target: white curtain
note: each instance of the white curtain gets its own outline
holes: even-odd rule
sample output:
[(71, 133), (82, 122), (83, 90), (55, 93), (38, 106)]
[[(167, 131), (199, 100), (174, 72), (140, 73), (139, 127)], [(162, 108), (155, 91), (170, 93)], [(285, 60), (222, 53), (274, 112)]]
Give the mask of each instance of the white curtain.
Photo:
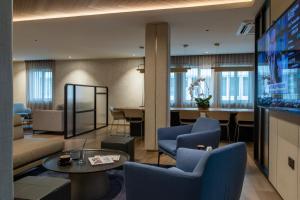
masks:
[(27, 106), (31, 108), (32, 109), (52, 109), (53, 103), (53, 77), (54, 71), (55, 61), (26, 61), (27, 83)]
[[(216, 55), (194, 56), (175, 56), (171, 58), (171, 63), (172, 67), (184, 66), (192, 68), (184, 73), (171, 73), (170, 86), (170, 106), (175, 107), (196, 107), (195, 101), (191, 99), (188, 88), (190, 87), (191, 83), (200, 78), (205, 78), (205, 81), (208, 86), (209, 90), (205, 95), (212, 95), (213, 97), (210, 102), (212, 107), (217, 107), (252, 108), (254, 103), (254, 73), (246, 71), (216, 72), (214, 71), (213, 67), (241, 67), (245, 66), (248, 67), (254, 65), (254, 54), (227, 54), (225, 55)], [(193, 95), (197, 97), (197, 94)]]
[(227, 72), (216, 72), (217, 82), (217, 86), (216, 99), (216, 103), (217, 107), (234, 108), (253, 108), (254, 102), (254, 72), (246, 71), (231, 71)]

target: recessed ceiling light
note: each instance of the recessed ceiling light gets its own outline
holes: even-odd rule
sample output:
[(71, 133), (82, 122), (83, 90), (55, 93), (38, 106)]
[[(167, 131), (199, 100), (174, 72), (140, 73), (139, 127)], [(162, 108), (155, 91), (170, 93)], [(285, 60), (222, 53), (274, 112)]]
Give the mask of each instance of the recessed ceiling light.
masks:
[(133, 57), (137, 55), (133, 54), (132, 54)]
[(72, 57), (73, 56), (68, 56), (68, 59), (71, 59)]
[[(67, 9), (62, 12), (58, 12), (57, 10), (45, 9), (40, 9), (38, 14), (32, 14), (29, 9), (24, 15), (24, 10), (18, 15), (17, 11), (15, 14), (14, 21), (26, 21), (48, 19), (62, 18), (73, 17), (86, 16), (97, 15), (134, 12), (147, 11), (159, 10), (172, 9), (189, 8), (198, 7), (212, 6), (229, 5), (240, 5), (240, 7), (249, 7), (253, 5), (254, 0), (203, 0), (185, 1), (181, 1), (170, 3), (172, 1), (156, 1), (160, 3), (145, 4), (131, 3), (136, 1), (125, 1), (124, 2), (120, 1), (116, 7), (111, 4), (107, 7), (99, 5), (101, 6), (90, 5), (90, 9), (88, 6), (83, 6), (81, 10), (75, 9)], [(51, 4), (53, 8), (60, 6), (60, 1), (51, 1), (56, 3)], [(38, 0), (33, 1), (38, 3)], [(23, 6), (21, 3), (20, 7)]]

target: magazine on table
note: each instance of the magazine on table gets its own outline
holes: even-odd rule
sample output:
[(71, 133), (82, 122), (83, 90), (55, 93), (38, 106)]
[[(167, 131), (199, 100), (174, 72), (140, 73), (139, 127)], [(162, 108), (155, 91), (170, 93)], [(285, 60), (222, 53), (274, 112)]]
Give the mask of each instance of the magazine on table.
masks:
[(95, 165), (108, 164), (114, 163), (114, 162), (119, 160), (120, 159), (120, 155), (111, 155), (103, 156), (97, 155), (93, 157), (89, 157), (88, 160), (90, 161), (91, 165)]

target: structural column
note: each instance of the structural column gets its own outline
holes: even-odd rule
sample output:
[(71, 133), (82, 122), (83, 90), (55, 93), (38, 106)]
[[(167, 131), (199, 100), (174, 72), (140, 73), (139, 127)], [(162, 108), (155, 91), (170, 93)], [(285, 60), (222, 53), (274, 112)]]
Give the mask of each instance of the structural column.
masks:
[(8, 200), (13, 199), (13, 174), (12, 151), (13, 130), (12, 127), (13, 103), (13, 95), (12, 72), (12, 0), (1, 0), (0, 3), (0, 154), (0, 200)]
[(169, 126), (169, 118), (170, 114), (169, 109), (169, 71), (170, 49), (170, 40), (169, 27), (168, 23), (155, 23), (151, 24), (146, 24), (145, 62), (145, 146), (146, 150), (157, 150), (157, 137), (156, 133), (158, 128), (165, 127)]

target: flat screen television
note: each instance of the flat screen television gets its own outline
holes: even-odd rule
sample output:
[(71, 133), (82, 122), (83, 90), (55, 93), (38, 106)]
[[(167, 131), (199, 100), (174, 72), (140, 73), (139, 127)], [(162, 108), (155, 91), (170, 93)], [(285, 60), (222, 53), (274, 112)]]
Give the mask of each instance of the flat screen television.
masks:
[(257, 90), (258, 100), (257, 102), (258, 106), (281, 108), (288, 108), (295, 109), (300, 111), (300, 39), (300, 15), (299, 17), (300, 9), (300, 0), (296, 0), (292, 5), (276, 22), (257, 42), (257, 47), (258, 51), (257, 54)]

